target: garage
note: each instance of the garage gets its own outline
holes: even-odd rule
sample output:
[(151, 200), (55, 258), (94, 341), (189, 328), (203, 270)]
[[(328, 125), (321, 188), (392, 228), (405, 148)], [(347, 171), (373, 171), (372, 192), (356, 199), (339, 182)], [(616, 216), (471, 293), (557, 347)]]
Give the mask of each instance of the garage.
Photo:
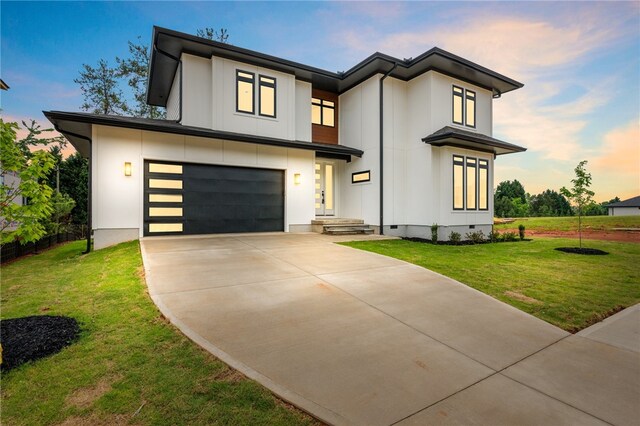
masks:
[(169, 162), (146, 160), (144, 166), (144, 235), (179, 235), (255, 232), (284, 231), (284, 171), (268, 169)]

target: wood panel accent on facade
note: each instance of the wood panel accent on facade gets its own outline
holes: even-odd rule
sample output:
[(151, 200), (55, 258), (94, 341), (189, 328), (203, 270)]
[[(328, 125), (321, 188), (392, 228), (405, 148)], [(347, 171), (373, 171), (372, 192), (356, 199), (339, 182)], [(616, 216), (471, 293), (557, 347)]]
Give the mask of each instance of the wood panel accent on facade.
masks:
[(339, 109), (338, 94), (317, 89), (312, 89), (312, 97), (315, 98), (326, 100), (334, 102), (335, 108), (334, 127), (322, 126), (323, 125), (312, 124), (312, 142), (328, 144), (338, 144), (339, 142), (338, 120), (339, 114)]

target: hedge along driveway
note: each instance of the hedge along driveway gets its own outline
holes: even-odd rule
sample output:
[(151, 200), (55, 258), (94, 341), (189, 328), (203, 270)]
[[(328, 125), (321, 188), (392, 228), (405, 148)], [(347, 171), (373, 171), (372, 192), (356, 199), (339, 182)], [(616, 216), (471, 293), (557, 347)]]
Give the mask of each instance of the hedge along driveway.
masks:
[(133, 242), (83, 255), (84, 241), (78, 241), (2, 267), (2, 319), (38, 314), (65, 315), (79, 319), (83, 330), (79, 341), (55, 355), (2, 374), (2, 424), (55, 424), (61, 422), (95, 424), (123, 423), (132, 420), (137, 424), (314, 424), (313, 419), (280, 401), (258, 384), (246, 378), (191, 342), (164, 319), (146, 294), (138, 242)]
[(577, 240), (537, 238), (531, 241), (458, 246), (436, 245), (399, 240), (387, 241), (367, 241), (344, 243), (349, 246), (401, 259), (443, 274), (568, 331), (575, 332), (603, 319), (621, 309), (640, 302), (640, 244), (603, 241), (590, 241), (587, 246), (610, 252), (605, 256), (586, 256), (559, 252), (553, 248), (577, 246)]

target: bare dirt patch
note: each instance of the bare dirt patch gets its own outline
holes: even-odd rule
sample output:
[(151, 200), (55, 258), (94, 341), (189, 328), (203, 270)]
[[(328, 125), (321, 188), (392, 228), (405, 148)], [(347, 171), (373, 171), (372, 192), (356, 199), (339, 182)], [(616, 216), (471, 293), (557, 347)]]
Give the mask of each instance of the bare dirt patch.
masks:
[(517, 292), (511, 291), (507, 291), (503, 293), (507, 296), (507, 297), (527, 303), (532, 304), (542, 304), (542, 302), (536, 299)]
[[(595, 240), (615, 241), (622, 242), (631, 242), (640, 243), (640, 230), (636, 231), (601, 231), (603, 230), (597, 231), (582, 231), (582, 239)], [(536, 230), (526, 230), (527, 237), (573, 238), (579, 238), (579, 235), (577, 231), (558, 231)]]
[(67, 397), (66, 401), (67, 405), (79, 408), (85, 408), (89, 407), (102, 396), (111, 390), (113, 383), (121, 378), (117, 376), (115, 377), (107, 377), (100, 380), (99, 382), (92, 386), (78, 389)]
[(231, 368), (226, 368), (215, 376), (214, 379), (217, 381), (222, 381), (226, 382), (235, 383), (242, 381), (246, 379), (244, 375), (238, 371)]

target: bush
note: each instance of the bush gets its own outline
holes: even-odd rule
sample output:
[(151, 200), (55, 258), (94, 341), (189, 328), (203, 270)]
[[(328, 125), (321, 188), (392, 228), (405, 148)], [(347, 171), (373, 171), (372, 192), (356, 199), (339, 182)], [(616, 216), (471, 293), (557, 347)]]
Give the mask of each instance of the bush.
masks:
[(499, 242), (503, 240), (502, 236), (501, 235), (498, 231), (494, 230), (493, 230), (489, 233), (488, 237), (489, 241), (494, 242)]
[(435, 224), (431, 225), (431, 239), (432, 243), (436, 244), (438, 240), (438, 225), (434, 223)]
[(466, 239), (470, 241), (474, 244), (480, 244), (485, 242), (485, 237), (482, 231), (478, 230), (479, 231), (467, 233), (465, 236)]
[(525, 236), (525, 226), (522, 224), (521, 223), (518, 227), (519, 235), (520, 240), (524, 240)]
[(501, 234), (501, 239), (506, 242), (512, 242), (517, 241), (518, 235), (517, 233), (509, 231), (508, 231)]
[(456, 244), (460, 243), (461, 239), (461, 234), (456, 232), (452, 231), (449, 236), (449, 241), (455, 244)]

